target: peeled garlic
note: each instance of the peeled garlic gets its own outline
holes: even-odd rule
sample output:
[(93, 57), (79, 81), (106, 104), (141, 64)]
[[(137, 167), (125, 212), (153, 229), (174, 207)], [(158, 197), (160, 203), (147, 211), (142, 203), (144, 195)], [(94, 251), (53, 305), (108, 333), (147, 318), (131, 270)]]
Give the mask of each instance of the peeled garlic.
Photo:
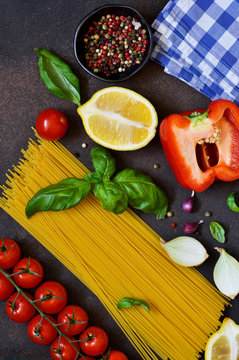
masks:
[(215, 266), (213, 275), (215, 284), (220, 291), (225, 295), (233, 299), (236, 297), (239, 292), (239, 262), (235, 258), (230, 255), (223, 249), (215, 248), (216, 250), (220, 252), (220, 256)]
[(168, 242), (161, 239), (160, 243), (167, 252), (171, 259), (178, 264), (184, 266), (197, 266), (203, 263), (208, 257), (206, 250), (200, 242), (194, 238), (187, 236), (182, 236), (174, 239)]

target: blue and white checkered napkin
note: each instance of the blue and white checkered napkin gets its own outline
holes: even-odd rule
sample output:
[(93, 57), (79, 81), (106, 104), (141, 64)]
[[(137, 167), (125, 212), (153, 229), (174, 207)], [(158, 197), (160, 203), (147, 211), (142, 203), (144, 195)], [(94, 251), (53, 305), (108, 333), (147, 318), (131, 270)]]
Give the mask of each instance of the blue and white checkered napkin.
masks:
[(152, 59), (164, 66), (166, 72), (179, 78), (187, 83), (213, 100), (219, 98), (229, 99), (239, 105), (239, 0), (170, 0), (169, 2), (155, 20), (152, 26), (155, 30), (154, 36), (156, 44), (152, 55)]

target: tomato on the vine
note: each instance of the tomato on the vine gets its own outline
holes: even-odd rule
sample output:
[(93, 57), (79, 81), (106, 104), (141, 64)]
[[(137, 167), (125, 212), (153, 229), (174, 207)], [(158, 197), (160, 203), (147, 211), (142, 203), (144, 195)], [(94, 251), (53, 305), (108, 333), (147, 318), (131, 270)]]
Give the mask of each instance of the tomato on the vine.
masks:
[(104, 357), (104, 359), (109, 360), (128, 360), (128, 358), (123, 352), (116, 350), (110, 350)]
[(55, 109), (46, 109), (39, 114), (36, 120), (36, 124), (35, 125), (37, 133), (44, 139), (46, 140), (53, 141), (57, 140), (63, 137), (65, 134), (68, 128), (68, 121), (65, 115), (61, 112)]
[(14, 240), (7, 238), (2, 238), (4, 239), (0, 239), (0, 268), (3, 269), (9, 269), (13, 267), (19, 260), (21, 256), (21, 251), (19, 246)]
[[(50, 353), (53, 360), (75, 360), (77, 356), (77, 353), (70, 342), (63, 337), (62, 336), (59, 343), (59, 335), (52, 343), (50, 347)], [(77, 349), (79, 352), (79, 343), (75, 342), (74, 345)], [(67, 338), (71, 341), (75, 340), (75, 338), (70, 336)]]
[[(40, 345), (45, 345), (49, 344), (55, 339), (58, 334), (58, 332), (54, 326), (45, 318), (43, 318), (42, 318), (41, 314), (37, 315), (29, 322), (27, 330), (28, 331), (28, 335), (33, 342)], [(56, 321), (53, 317), (49, 315), (48, 318), (56, 325)]]
[[(11, 282), (3, 275), (5, 274), (0, 273), (0, 301), (5, 300), (13, 293), (15, 289)], [(5, 271), (5, 273), (9, 274)]]
[(59, 325), (60, 330), (67, 335), (72, 335), (72, 336), (80, 334), (87, 326), (88, 324), (88, 316), (85, 310), (79, 306), (75, 305), (68, 305), (58, 314), (57, 323), (63, 325)]
[(28, 257), (30, 258), (22, 258), (15, 266), (13, 270), (13, 273), (20, 273), (16, 275), (14, 275), (14, 280), (20, 287), (25, 288), (32, 288), (37, 286), (42, 281), (44, 272), (42, 266), (36, 259)]
[[(17, 292), (15, 292), (7, 301), (5, 306), (6, 312), (9, 318), (15, 322), (21, 323), (29, 321), (34, 315), (36, 311), (36, 310), (30, 302), (21, 294)], [(26, 292), (25, 293), (32, 301), (33, 299), (32, 295)]]
[(109, 341), (107, 333), (101, 328), (96, 326), (90, 326), (83, 332), (81, 334), (79, 338), (81, 340), (86, 339), (90, 337), (91, 338), (92, 336), (92, 339), (88, 341), (80, 342), (80, 346), (82, 351), (86, 354), (92, 356), (98, 356), (104, 353), (108, 347)]
[(67, 300), (67, 293), (64, 287), (59, 282), (53, 281), (47, 281), (43, 283), (36, 289), (35, 296), (35, 300), (39, 300), (36, 303), (39, 309), (44, 312), (50, 314), (55, 314), (59, 312), (66, 306)]

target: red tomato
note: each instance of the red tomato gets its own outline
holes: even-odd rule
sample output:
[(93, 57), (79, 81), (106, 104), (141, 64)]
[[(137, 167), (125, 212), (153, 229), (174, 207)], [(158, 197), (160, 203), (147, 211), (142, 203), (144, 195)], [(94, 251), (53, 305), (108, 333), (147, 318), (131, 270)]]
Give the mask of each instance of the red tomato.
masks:
[(88, 341), (82, 342), (80, 342), (80, 346), (82, 351), (86, 354), (92, 356), (98, 356), (102, 354), (106, 351), (109, 342), (107, 333), (101, 328), (96, 326), (91, 326), (86, 329), (80, 336), (80, 340), (88, 338), (88, 336), (93, 336), (93, 339)]
[(33, 258), (28, 257), (30, 258), (22, 258), (15, 266), (13, 270), (13, 273), (21, 273), (18, 275), (14, 275), (14, 279), (15, 281), (20, 287), (25, 288), (32, 288), (37, 286), (42, 281), (44, 272), (43, 273), (43, 268), (41, 264), (36, 260)]
[(96, 359), (88, 356), (84, 356), (84, 358), (82, 357), (79, 358), (79, 360), (94, 360)]
[(8, 269), (13, 267), (19, 260), (21, 256), (21, 251), (19, 245), (13, 240), (8, 238), (4, 238), (0, 240), (0, 268), (3, 269)]
[[(54, 327), (46, 318), (42, 318), (42, 316), (41, 315), (37, 315), (29, 322), (27, 332), (28, 330), (28, 335), (33, 342), (40, 345), (45, 345), (49, 344), (55, 339), (58, 334), (58, 331)], [(56, 324), (56, 320), (51, 316), (49, 314), (48, 318), (55, 324)]]
[[(0, 274), (0, 300), (6, 300), (12, 294), (15, 289), (15, 288), (7, 278), (1, 273)], [(6, 273), (8, 274), (7, 271)]]
[(110, 350), (109, 353), (108, 353), (103, 357), (107, 360), (128, 360), (128, 358), (123, 352), (116, 350)]
[(80, 334), (87, 326), (88, 324), (88, 316), (85, 310), (79, 306), (75, 305), (70, 305), (66, 307), (58, 314), (57, 323), (59, 324), (66, 323), (64, 324), (59, 326), (60, 330), (67, 335), (72, 335), (72, 336)]
[[(50, 353), (53, 360), (75, 360), (77, 355), (77, 351), (73, 348), (72, 344), (63, 337), (62, 336), (59, 344), (59, 335), (52, 343), (50, 349)], [(74, 345), (79, 351), (79, 343), (75, 342)], [(74, 340), (76, 339), (70, 336), (69, 335), (69, 340)]]
[(67, 300), (67, 294), (65, 288), (59, 283), (55, 281), (47, 281), (43, 283), (36, 289), (35, 296), (35, 300), (41, 299), (42, 300), (37, 302), (37, 307), (38, 305), (39, 309), (46, 313), (51, 314), (55, 314), (59, 312), (66, 306)]
[(46, 109), (39, 114), (36, 120), (36, 124), (35, 125), (37, 133), (44, 139), (46, 140), (53, 141), (57, 140), (63, 137), (65, 134), (68, 128), (68, 121), (65, 115), (59, 111), (55, 109)]
[[(34, 315), (36, 311), (35, 309), (25, 297), (17, 292), (15, 292), (7, 301), (5, 306), (6, 312), (9, 318), (15, 322), (21, 323), (29, 321)], [(26, 292), (25, 294), (32, 300), (33, 300), (33, 296)]]

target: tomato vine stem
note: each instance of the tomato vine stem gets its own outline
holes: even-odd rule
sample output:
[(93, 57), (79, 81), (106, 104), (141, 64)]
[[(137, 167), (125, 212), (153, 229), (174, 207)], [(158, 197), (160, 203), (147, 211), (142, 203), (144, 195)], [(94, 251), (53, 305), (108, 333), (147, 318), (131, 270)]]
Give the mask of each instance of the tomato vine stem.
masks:
[[(77, 360), (78, 356), (81, 356), (83, 360), (86, 360), (85, 356), (78, 350), (74, 344), (74, 342), (76, 342), (77, 341), (71, 340), (58, 328), (59, 324), (56, 324), (50, 320), (44, 312), (40, 310), (33, 300), (30, 299), (19, 286), (15, 283), (10, 274), (5, 273), (3, 269), (0, 269), (0, 273), (2, 273), (12, 284), (18, 292), (20, 294), (33, 306), (42, 317), (43, 318), (47, 320), (57, 331), (59, 335), (59, 340), (58, 349), (56, 350), (60, 350), (60, 338), (63, 337), (70, 343), (76, 352), (77, 354), (75, 360)], [(88, 338), (87, 340), (83, 339), (86, 341), (88, 341), (92, 340), (92, 338), (90, 339)]]

